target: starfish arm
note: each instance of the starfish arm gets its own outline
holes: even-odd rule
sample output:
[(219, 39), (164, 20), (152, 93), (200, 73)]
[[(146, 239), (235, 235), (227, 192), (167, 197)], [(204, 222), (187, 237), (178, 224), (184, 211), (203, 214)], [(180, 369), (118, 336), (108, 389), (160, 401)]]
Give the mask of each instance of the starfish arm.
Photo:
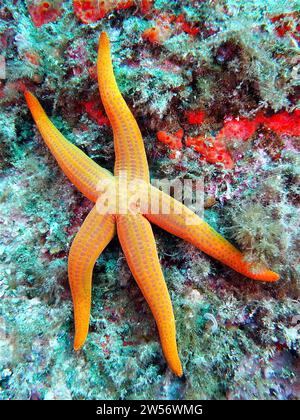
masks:
[(172, 371), (178, 376), (182, 376), (182, 369), (177, 349), (176, 340), (176, 333), (174, 316), (171, 301), (159, 262), (155, 241), (150, 223), (140, 214), (134, 215), (121, 215), (117, 216), (117, 230), (120, 242), (130, 269), (152, 312), (158, 328), (162, 347), (165, 357)]
[(110, 214), (103, 215), (98, 213), (95, 205), (84, 221), (84, 222), (74, 239), (70, 249), (68, 264), (68, 273), (74, 309), (75, 327), (74, 349), (77, 350), (82, 347), (86, 339), (88, 333), (91, 303), (91, 294), (92, 274), (95, 263), (100, 254), (112, 239), (115, 233), (115, 217)]
[(148, 220), (169, 232), (191, 243), (199, 249), (240, 273), (252, 279), (271, 282), (279, 280), (279, 275), (265, 267), (255, 267), (255, 265), (245, 261), (244, 255), (229, 242), (218, 233), (208, 224), (193, 212), (181, 203), (158, 189), (151, 187), (151, 200), (159, 204), (159, 211), (156, 213), (150, 210), (145, 215)]
[(102, 168), (86, 155), (81, 150), (71, 143), (60, 133), (47, 116), (39, 102), (33, 94), (26, 90), (25, 95), (26, 101), (42, 137), (61, 168), (70, 181), (91, 201), (96, 202), (98, 196), (97, 187), (100, 181), (112, 178), (110, 172)]
[(113, 128), (115, 154), (116, 158), (115, 163), (115, 175), (119, 175), (121, 172), (125, 172), (129, 181), (138, 178), (149, 182), (149, 170), (142, 137), (140, 130), (135, 119), (122, 96), (118, 88), (114, 75), (110, 52), (110, 43), (107, 35), (104, 31), (100, 36), (97, 64), (98, 81), (101, 98), (105, 109)]

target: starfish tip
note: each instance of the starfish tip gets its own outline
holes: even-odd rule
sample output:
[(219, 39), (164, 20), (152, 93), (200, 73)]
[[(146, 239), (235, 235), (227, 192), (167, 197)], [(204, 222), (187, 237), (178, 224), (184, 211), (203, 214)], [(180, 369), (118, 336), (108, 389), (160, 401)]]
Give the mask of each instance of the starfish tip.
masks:
[(25, 90), (24, 93), (25, 99), (29, 108), (32, 109), (32, 107), (37, 105), (38, 102), (34, 95), (28, 90)]
[(26, 90), (25, 89), (24, 94), (26, 101), (28, 101), (33, 97), (32, 93), (28, 90)]
[(254, 277), (254, 279), (267, 282), (275, 282), (279, 280), (280, 278), (279, 274), (270, 270), (265, 270), (265, 271), (261, 273), (257, 276)]
[(271, 282), (275, 282), (279, 280), (280, 279), (280, 275), (278, 273), (271, 271), (269, 271), (268, 276), (269, 281)]
[(79, 351), (83, 346), (84, 342), (80, 341), (75, 339), (73, 346), (73, 348), (75, 351)]
[(177, 361), (172, 363), (173, 362), (168, 362), (171, 369), (174, 374), (178, 377), (182, 377), (183, 375), (183, 371), (180, 360)]
[(101, 32), (99, 41), (102, 45), (104, 43), (109, 44), (109, 38), (107, 32), (103, 32), (105, 31)]
[(183, 375), (183, 371), (181, 367), (180, 366), (180, 370), (179, 368), (178, 370), (174, 372), (177, 377), (181, 378)]

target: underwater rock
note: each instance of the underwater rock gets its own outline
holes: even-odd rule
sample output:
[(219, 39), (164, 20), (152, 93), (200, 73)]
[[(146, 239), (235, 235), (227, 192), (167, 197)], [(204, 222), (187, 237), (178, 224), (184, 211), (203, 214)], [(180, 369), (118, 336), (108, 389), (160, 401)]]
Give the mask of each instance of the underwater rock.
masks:
[[(242, 2), (231, 0), (171, 2), (167, 0), (105, 1), (76, 1), (2, 0), (0, 6), (0, 381), (0, 399), (245, 399), (299, 399), (299, 361), (300, 349), (295, 320), (300, 313), (299, 218), (299, 15), (297, 1), (278, 0)], [(156, 328), (147, 305), (130, 274), (117, 240), (113, 240), (95, 266), (93, 282), (93, 308), (88, 343), (79, 355), (72, 352), (73, 316), (67, 277), (67, 253), (73, 238), (91, 206), (68, 182), (44, 146), (24, 103), (23, 90), (30, 89), (39, 97), (51, 119), (63, 134), (99, 164), (112, 171), (114, 163), (112, 132), (99, 97), (95, 67), (98, 35), (103, 29), (112, 38), (113, 64), (119, 86), (142, 131), (151, 175), (158, 178), (203, 180), (205, 217), (210, 224), (244, 251), (248, 259), (270, 264), (280, 272), (281, 280), (276, 284), (256, 284), (225, 268), (189, 245), (180, 241), (171, 241), (168, 234), (154, 229), (160, 259), (174, 306), (180, 355), (184, 363), (185, 379), (177, 380), (168, 370), (159, 346)], [(150, 28), (155, 28), (155, 37), (151, 36)]]

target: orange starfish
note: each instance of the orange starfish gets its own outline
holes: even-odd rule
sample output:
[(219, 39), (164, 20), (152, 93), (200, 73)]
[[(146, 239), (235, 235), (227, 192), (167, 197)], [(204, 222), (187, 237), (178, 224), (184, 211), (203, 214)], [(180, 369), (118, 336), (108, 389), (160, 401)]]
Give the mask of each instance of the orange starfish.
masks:
[[(75, 238), (70, 249), (68, 267), (69, 279), (74, 306), (75, 328), (74, 350), (80, 349), (85, 342), (88, 332), (91, 303), (91, 284), (93, 267), (98, 257), (113, 237), (116, 230), (129, 267), (151, 309), (157, 325), (164, 354), (171, 370), (180, 377), (183, 373), (177, 349), (175, 323), (171, 301), (159, 262), (155, 241), (150, 223), (152, 222), (173, 234), (193, 244), (198, 248), (242, 274), (257, 280), (270, 281), (278, 280), (279, 276), (265, 267), (258, 269), (244, 259), (242, 253), (215, 231), (204, 221), (181, 203), (150, 184), (149, 171), (142, 137), (138, 125), (120, 93), (114, 76), (110, 53), (109, 39), (106, 33), (102, 33), (100, 37), (97, 67), (100, 93), (103, 104), (113, 128), (115, 153), (116, 157), (114, 175), (99, 166), (68, 140), (59, 132), (48, 118), (37, 99), (29, 91), (25, 92), (26, 100), (37, 126), (49, 149), (68, 178), (84, 195), (96, 204), (86, 218)], [(125, 199), (125, 210), (121, 205), (124, 201), (122, 185), (129, 188), (133, 180), (135, 187), (128, 190), (129, 199)], [(153, 210), (152, 202), (158, 203), (158, 211)], [(119, 205), (117, 208), (112, 204), (115, 199)], [(137, 191), (136, 184), (143, 187)], [(151, 207), (149, 200), (151, 195)]]

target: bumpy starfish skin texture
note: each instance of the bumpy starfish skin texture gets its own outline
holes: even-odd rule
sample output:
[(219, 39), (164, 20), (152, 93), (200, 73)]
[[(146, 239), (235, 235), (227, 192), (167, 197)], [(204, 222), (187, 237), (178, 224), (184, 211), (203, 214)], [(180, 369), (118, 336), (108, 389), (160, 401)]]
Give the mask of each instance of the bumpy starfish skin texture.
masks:
[(91, 285), (93, 268), (97, 259), (101, 253), (115, 235), (115, 219), (113, 215), (109, 214), (99, 214), (95, 205), (84, 221), (84, 222), (74, 239), (70, 249), (68, 264), (68, 272), (74, 307), (75, 327), (74, 349), (77, 350), (82, 347), (86, 339), (88, 332), (91, 303)]
[(126, 171), (128, 181), (135, 179), (141, 179), (150, 182), (148, 165), (142, 136), (136, 121), (123, 98), (119, 90), (114, 76), (110, 51), (109, 39), (106, 33), (101, 33), (100, 38), (97, 65), (98, 80), (101, 99), (105, 109), (113, 128), (115, 155), (115, 162), (114, 173), (117, 177), (121, 171)]
[[(115, 153), (116, 157), (114, 175), (99, 166), (65, 138), (55, 127), (45, 113), (39, 102), (29, 91), (25, 92), (26, 101), (38, 128), (44, 140), (63, 171), (75, 186), (88, 198), (96, 204), (89, 214), (75, 237), (70, 249), (68, 265), (68, 273), (74, 308), (75, 327), (74, 350), (80, 349), (85, 342), (88, 332), (91, 304), (92, 273), (95, 262), (117, 231), (118, 237), (130, 269), (152, 312), (158, 328), (163, 352), (170, 368), (176, 375), (181, 376), (183, 372), (177, 349), (175, 322), (171, 301), (159, 262), (155, 240), (150, 223), (152, 222), (173, 234), (193, 244), (201, 250), (242, 274), (253, 279), (272, 282), (278, 280), (279, 276), (265, 267), (258, 268), (244, 260), (243, 254), (215, 231), (203, 220), (181, 203), (158, 189), (150, 185), (148, 166), (142, 138), (138, 125), (120, 93), (114, 76), (110, 53), (109, 39), (106, 33), (100, 35), (97, 68), (100, 93), (102, 101), (113, 128)], [(142, 189), (137, 200), (132, 192), (134, 211), (121, 212), (118, 206), (111, 212), (111, 199), (108, 198), (108, 205), (100, 206), (108, 197), (105, 193), (112, 190), (117, 193), (117, 199), (121, 200), (121, 190), (117, 187), (125, 172), (128, 185), (132, 181), (140, 181), (147, 187)], [(154, 200), (159, 204), (155, 212), (150, 204)]]

